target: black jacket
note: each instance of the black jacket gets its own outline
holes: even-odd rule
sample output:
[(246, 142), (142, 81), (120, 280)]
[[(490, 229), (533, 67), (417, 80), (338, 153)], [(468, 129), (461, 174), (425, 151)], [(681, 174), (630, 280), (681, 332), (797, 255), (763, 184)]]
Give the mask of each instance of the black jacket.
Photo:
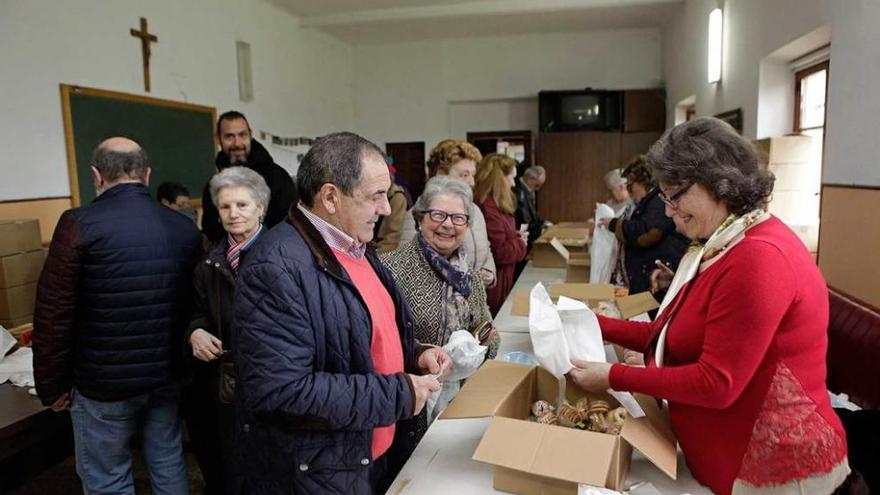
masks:
[(521, 178), (516, 180), (514, 190), (516, 197), (517, 204), (515, 212), (515, 216), (517, 224), (517, 228), (524, 223), (528, 226), (528, 241), (529, 247), (542, 234), (544, 222), (541, 218), (538, 213), (534, 196), (525, 185)]
[(653, 188), (637, 205), (629, 220), (613, 219), (609, 225), (609, 229), (615, 232), (618, 239), (624, 243), (625, 268), (631, 294), (647, 291), (650, 287), (650, 275), (655, 268), (655, 260), (659, 260), (675, 270), (689, 245), (689, 240), (675, 230), (674, 222), (665, 213), (665, 206), (659, 195), (659, 188)]
[[(296, 203), (297, 199), (295, 186), (291, 177), (280, 165), (276, 164), (265, 148), (255, 140), (251, 140), (251, 151), (245, 166), (259, 173), (265, 180), (270, 190), (271, 194), (264, 222), (265, 228), (270, 228), (286, 219), (291, 205)], [(203, 212), (202, 223), (202, 231), (212, 243), (216, 243), (225, 237), (225, 232), (220, 222), (218, 211), (211, 198), (208, 183), (203, 190), (202, 203)], [(231, 166), (228, 155), (221, 150), (217, 156), (215, 162), (219, 171)]]
[[(370, 494), (371, 435), (375, 427), (398, 423), (398, 433), (405, 431), (398, 422), (413, 416), (414, 398), (411, 382), (406, 374), (382, 375), (374, 372), (371, 350), (372, 325), (370, 315), (357, 289), (317, 230), (299, 210), (293, 207), (289, 220), (264, 233), (240, 268), (234, 307), (236, 338), (234, 355), (238, 373), (239, 459), (243, 469), (245, 494)], [(406, 372), (416, 373), (419, 345), (414, 341), (412, 314), (391, 276), (370, 249), (365, 256), (394, 301)]]
[(148, 189), (142, 184), (128, 183), (118, 185), (104, 192), (87, 206), (66, 211), (59, 220), (39, 282), (34, 320), (34, 368), (38, 394), (45, 405), (51, 404), (74, 385), (84, 396), (98, 400), (114, 401), (146, 393), (176, 380), (181, 336), (186, 324), (190, 305), (193, 267), (197, 260), (201, 244), (199, 233), (188, 218), (161, 205), (150, 197)]

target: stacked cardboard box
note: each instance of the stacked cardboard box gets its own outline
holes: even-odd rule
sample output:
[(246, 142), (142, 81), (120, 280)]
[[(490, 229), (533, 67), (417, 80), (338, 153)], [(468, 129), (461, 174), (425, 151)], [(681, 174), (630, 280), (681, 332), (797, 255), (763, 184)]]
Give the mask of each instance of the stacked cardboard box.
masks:
[(42, 246), (38, 220), (0, 220), (0, 324), (8, 329), (20, 326), (32, 321), (36, 294), (36, 284), (46, 256)]

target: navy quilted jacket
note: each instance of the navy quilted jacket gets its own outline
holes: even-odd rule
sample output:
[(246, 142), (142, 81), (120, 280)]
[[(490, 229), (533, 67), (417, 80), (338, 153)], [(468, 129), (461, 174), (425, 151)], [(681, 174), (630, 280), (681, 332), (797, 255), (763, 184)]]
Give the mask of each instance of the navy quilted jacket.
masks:
[(188, 317), (193, 267), (198, 258), (201, 243), (198, 231), (188, 218), (161, 205), (150, 197), (148, 189), (141, 184), (125, 183), (110, 188), (85, 207), (69, 210), (62, 215), (55, 230), (47, 259), (39, 280), (34, 320), (34, 369), (38, 393), (44, 404), (50, 404), (74, 385), (85, 396), (100, 400), (120, 400), (151, 391), (176, 379), (181, 336)]
[[(368, 478), (371, 461), (372, 429), (413, 417), (414, 395), (406, 374), (386, 375), (374, 374), (370, 349), (372, 321), (359, 293), (318, 232), (297, 208), (292, 207), (289, 220), (276, 226), (250, 251), (239, 274), (235, 302), (235, 318), (240, 424), (237, 441), (246, 494), (370, 494)], [(370, 250), (367, 256), (395, 303), (407, 372), (415, 372), (416, 352), (411, 314), (389, 273)]]

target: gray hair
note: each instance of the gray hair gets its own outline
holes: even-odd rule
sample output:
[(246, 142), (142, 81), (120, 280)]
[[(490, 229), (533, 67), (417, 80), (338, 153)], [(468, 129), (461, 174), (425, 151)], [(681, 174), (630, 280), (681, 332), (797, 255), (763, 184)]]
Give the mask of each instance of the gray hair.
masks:
[(546, 175), (546, 171), (544, 167), (537, 165), (533, 166), (527, 167), (523, 174), (523, 178), (531, 178), (536, 180), (541, 178), (541, 177)]
[(760, 169), (757, 153), (752, 143), (741, 136), (727, 123), (712, 117), (700, 117), (670, 129), (652, 146), (647, 156), (647, 161), (658, 181), (666, 185), (687, 184), (700, 184), (717, 200), (724, 203), (732, 214), (742, 215), (756, 208), (766, 208), (775, 180), (771, 172)]
[(413, 207), (413, 214), (418, 222), (421, 217), (431, 206), (436, 197), (441, 195), (459, 197), (462, 201), (465, 208), (469, 216), (473, 208), (473, 194), (471, 189), (468, 185), (461, 181), (446, 175), (439, 175), (430, 179), (426, 184), (423, 192), (416, 201)]
[(606, 187), (610, 190), (627, 184), (626, 178), (622, 177), (620, 168), (615, 168), (608, 172), (604, 176), (604, 180)]
[(148, 166), (148, 161), (146, 152), (140, 146), (136, 150), (128, 151), (120, 151), (107, 148), (100, 145), (93, 150), (91, 161), (91, 165), (95, 167), (100, 173), (104, 180), (111, 183), (124, 179), (143, 179)]
[(225, 168), (213, 176), (209, 183), (209, 190), (212, 201), (215, 206), (219, 206), (217, 196), (222, 189), (229, 187), (243, 187), (250, 190), (252, 197), (256, 203), (266, 209), (270, 198), (271, 192), (264, 179), (260, 174), (249, 168), (241, 166), (233, 166)]
[(310, 208), (314, 206), (314, 198), (324, 184), (330, 183), (336, 185), (345, 195), (350, 196), (361, 179), (363, 157), (369, 153), (375, 153), (384, 160), (386, 155), (372, 142), (356, 134), (348, 132), (338, 132), (319, 138), (304, 157), (297, 172), (297, 186), (300, 196), (300, 200), (305, 206)]

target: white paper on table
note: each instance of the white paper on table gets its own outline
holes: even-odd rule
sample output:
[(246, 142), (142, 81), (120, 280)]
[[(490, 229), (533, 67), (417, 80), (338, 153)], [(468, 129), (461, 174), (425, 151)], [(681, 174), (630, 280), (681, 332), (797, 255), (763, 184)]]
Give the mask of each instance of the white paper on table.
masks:
[(4, 327), (0, 325), (0, 361), (2, 361), (7, 352), (17, 343), (17, 339)]
[(22, 347), (0, 361), (0, 384), (10, 381), (15, 385), (20, 386), (34, 386), (33, 359), (32, 349), (28, 347)]
[(563, 326), (560, 316), (549, 295), (541, 283), (537, 283), (530, 292), (529, 320), (529, 332), (535, 357), (541, 366), (558, 378), (564, 376), (571, 368), (569, 347), (563, 330)]
[(584, 484), (578, 484), (578, 495), (622, 495), (622, 492), (615, 491), (607, 488)]
[(596, 316), (585, 303), (563, 296), (559, 296), (557, 308), (562, 324), (563, 330), (569, 349), (570, 358), (591, 362), (605, 362), (605, 353), (600, 326)]
[(595, 224), (593, 231), (592, 243), (590, 247), (590, 258), (591, 262), (590, 271), (590, 283), (609, 283), (613, 269), (613, 261), (617, 247), (617, 240), (614, 234), (607, 229), (600, 226), (599, 221), (606, 218), (614, 218), (614, 212), (612, 208), (606, 204), (601, 203), (597, 203), (594, 220)]

